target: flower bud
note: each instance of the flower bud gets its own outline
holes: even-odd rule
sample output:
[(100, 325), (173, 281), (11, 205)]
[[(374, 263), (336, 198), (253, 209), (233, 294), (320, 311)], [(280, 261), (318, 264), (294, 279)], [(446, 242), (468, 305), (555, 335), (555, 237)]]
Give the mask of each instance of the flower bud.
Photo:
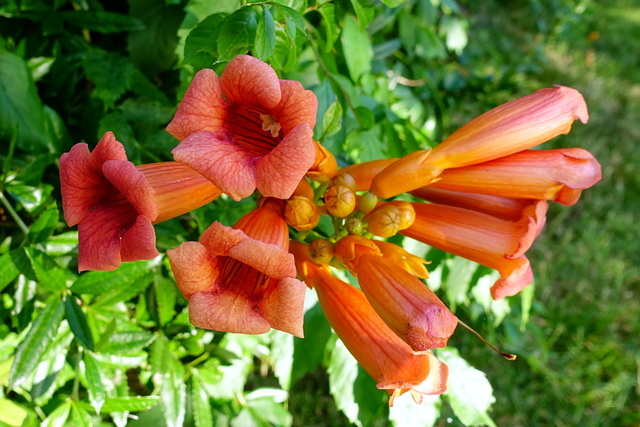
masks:
[(307, 177), (322, 183), (327, 183), (334, 177), (337, 172), (337, 162), (333, 154), (318, 142), (314, 140), (316, 155), (315, 161), (314, 163), (306, 174)]
[(313, 229), (320, 222), (320, 212), (318, 206), (311, 200), (302, 196), (295, 196), (288, 200), (285, 209), (285, 218), (288, 224), (297, 230), (302, 231)]
[(396, 234), (401, 229), (402, 221), (402, 215), (399, 208), (391, 204), (386, 204), (375, 209), (364, 218), (368, 223), (368, 230), (373, 234), (380, 237), (390, 237)]
[(393, 201), (386, 203), (392, 205), (396, 207), (400, 211), (401, 219), (401, 224), (398, 230), (403, 230), (411, 226), (415, 221), (416, 215), (415, 210), (412, 205), (408, 202), (402, 201)]
[(333, 216), (343, 218), (352, 213), (355, 208), (356, 200), (355, 193), (348, 187), (340, 185), (336, 185), (328, 189), (324, 197), (326, 207), (328, 212)]
[(354, 178), (350, 174), (346, 173), (340, 173), (334, 177), (331, 183), (332, 186), (343, 186), (348, 188), (352, 190), (352, 191), (356, 191), (356, 182)]
[(363, 224), (361, 220), (357, 218), (349, 218), (346, 222), (346, 228), (348, 233), (352, 235), (361, 235), (364, 229)]
[(309, 244), (309, 255), (313, 261), (319, 264), (326, 264), (330, 262), (333, 257), (334, 253), (334, 249), (332, 244), (328, 241), (323, 239), (318, 239)]
[(368, 213), (375, 208), (378, 202), (378, 198), (374, 194), (370, 192), (365, 192), (361, 197), (359, 201), (359, 210), (365, 213)]

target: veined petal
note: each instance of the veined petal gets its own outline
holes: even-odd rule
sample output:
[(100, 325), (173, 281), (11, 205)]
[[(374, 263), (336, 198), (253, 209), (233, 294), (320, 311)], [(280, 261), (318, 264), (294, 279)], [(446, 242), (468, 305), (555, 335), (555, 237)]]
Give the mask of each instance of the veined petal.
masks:
[(117, 160), (107, 160), (102, 166), (102, 170), (105, 178), (118, 189), (119, 193), (128, 201), (139, 214), (146, 216), (149, 220), (154, 221), (158, 215), (158, 208), (154, 198), (154, 192), (152, 187), (146, 180), (143, 174), (137, 170), (135, 166), (129, 161)]
[(237, 201), (252, 194), (256, 187), (255, 158), (250, 156), (244, 149), (232, 141), (228, 135), (217, 135), (210, 132), (203, 131), (191, 134), (178, 145), (172, 152), (176, 161), (184, 163), (204, 176), (223, 192)]
[(252, 211), (241, 218), (232, 228), (240, 229), (248, 236), (259, 241), (272, 244), (277, 246), (285, 251), (288, 251), (289, 239), (289, 230), (283, 216), (284, 214), (283, 209), (284, 201), (276, 199), (264, 199), (259, 208)]
[(117, 141), (113, 132), (107, 131), (103, 136), (98, 143), (91, 154), (94, 161), (97, 166), (100, 166), (108, 160), (127, 160), (126, 152), (123, 145)]
[(304, 283), (294, 278), (288, 277), (284, 277), (276, 281), (275, 288), (265, 298), (263, 302), (263, 307), (270, 324), (272, 328), (280, 330), (301, 338), (304, 336), (302, 319), (304, 318), (304, 299), (307, 287)]
[(283, 199), (289, 198), (295, 190), (298, 184), (313, 164), (315, 157), (315, 149), (312, 137), (312, 131), (308, 124), (302, 123), (286, 135), (280, 144), (268, 154), (258, 161), (256, 168), (256, 180), (259, 191), (266, 197), (273, 197)]
[(378, 314), (393, 331), (415, 351), (420, 351), (447, 346), (448, 339), (455, 330), (458, 320), (431, 290), (419, 280), (390, 260), (374, 255), (366, 254), (358, 258), (359, 262), (356, 267), (358, 275), (358, 281), (369, 302)]
[(534, 276), (529, 262), (525, 255), (521, 257), (509, 260), (510, 262), (504, 264), (500, 272), (502, 277), (495, 282), (490, 289), (493, 300), (498, 300), (508, 296), (513, 296), (517, 294), (527, 286), (533, 282)]
[(143, 215), (139, 215), (135, 223), (124, 232), (121, 239), (121, 248), (120, 253), (123, 262), (152, 259), (160, 254), (156, 249), (156, 235), (151, 220)]
[(223, 98), (219, 78), (213, 70), (207, 69), (202, 69), (195, 76), (184, 96), (173, 119), (168, 125), (166, 130), (180, 141), (198, 131), (221, 132), (225, 127), (225, 119), (227, 114), (228, 104)]
[(223, 193), (216, 186), (203, 176), (184, 164), (177, 162), (161, 162), (136, 166), (136, 169), (142, 173), (154, 192), (154, 199), (157, 205), (158, 215), (153, 223), (158, 223), (182, 215), (205, 205), (219, 197)]
[(266, 63), (256, 58), (246, 55), (239, 55), (234, 58), (226, 67), (220, 78), (221, 88), (228, 102), (240, 104), (248, 104), (263, 110), (268, 110), (274, 108), (281, 101), (281, 93), (279, 80), (275, 71)]
[(557, 201), (565, 205), (576, 203), (572, 192), (566, 193), (565, 189), (581, 190), (592, 186), (601, 179), (600, 165), (590, 153), (578, 148), (571, 149), (547, 150), (528, 150), (476, 165), (444, 170), (439, 180), (430, 185), (434, 187), (454, 191), (476, 193), (515, 198)]
[(585, 124), (588, 120), (587, 108), (581, 93), (568, 87), (557, 86), (553, 88), (543, 89), (532, 94), (497, 107), (483, 114), (460, 128), (434, 149), (426, 160), (428, 164), (445, 169), (473, 165), (506, 156), (533, 147), (570, 131), (573, 121), (578, 119)]
[(315, 126), (318, 102), (316, 96), (312, 91), (304, 89), (301, 83), (297, 81), (284, 80), (280, 80), (280, 86), (282, 97), (279, 103), (275, 106), (271, 112), (278, 120), (284, 133), (288, 133), (301, 124), (306, 122), (312, 130)]
[(180, 291), (187, 300), (190, 300), (191, 296), (200, 292), (209, 292), (218, 276), (219, 272), (216, 268), (215, 255), (210, 254), (206, 247), (200, 243), (196, 242), (184, 242), (176, 248), (167, 251), (167, 253), (176, 282)]

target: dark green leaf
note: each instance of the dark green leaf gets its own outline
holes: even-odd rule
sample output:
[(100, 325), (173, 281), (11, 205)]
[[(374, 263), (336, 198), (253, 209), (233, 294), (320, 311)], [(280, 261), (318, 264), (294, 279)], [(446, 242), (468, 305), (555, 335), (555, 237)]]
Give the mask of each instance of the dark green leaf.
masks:
[(128, 300), (146, 289), (152, 281), (155, 273), (151, 271), (144, 276), (130, 283), (130, 285), (126, 287), (113, 288), (96, 299), (94, 306), (98, 307)]
[(165, 0), (136, 0), (130, 3), (130, 16), (141, 20), (144, 25), (144, 30), (130, 33), (128, 40), (128, 49), (134, 64), (148, 75), (156, 75), (160, 72), (170, 69), (176, 60), (175, 50), (178, 40), (176, 33), (182, 23), (185, 13), (182, 7), (175, 5), (167, 6)]
[(375, 118), (374, 114), (372, 110), (364, 106), (359, 106), (355, 108), (355, 112), (358, 123), (363, 130), (368, 130), (372, 128), (375, 124)]
[(65, 271), (58, 265), (54, 259), (45, 253), (38, 250), (32, 247), (27, 247), (26, 252), (33, 270), (38, 281), (39, 285), (53, 292), (57, 292), (67, 289), (66, 283)]
[(76, 426), (89, 426), (93, 425), (92, 419), (90, 414), (84, 406), (78, 402), (74, 401), (71, 410), (71, 414), (70, 421), (71, 425)]
[(86, 54), (83, 65), (87, 78), (95, 84), (95, 95), (104, 102), (105, 108), (109, 108), (128, 90), (132, 88), (132, 77), (135, 71), (135, 68), (130, 59), (122, 56), (114, 52), (104, 52), (97, 51)]
[(383, 4), (390, 8), (394, 8), (399, 6), (404, 3), (408, 1), (409, 0), (381, 0)]
[(275, 29), (275, 24), (273, 16), (269, 8), (265, 7), (263, 9), (262, 18), (258, 23), (255, 41), (255, 49), (257, 57), (263, 60), (263, 61), (272, 56), (275, 51), (276, 40)]
[(256, 19), (256, 11), (252, 9), (240, 9), (235, 12), (226, 18), (222, 26), (217, 43), (218, 52), (220, 61), (228, 61), (238, 55), (246, 53), (253, 46), (257, 24)]
[(91, 294), (95, 295), (104, 293), (111, 290), (125, 288), (130, 286), (144, 276), (150, 271), (151, 266), (148, 261), (139, 261), (124, 264), (117, 270), (108, 272), (96, 271), (89, 272), (82, 274), (76, 282), (72, 285), (71, 289), (74, 293), (83, 294)]
[(59, 406), (51, 412), (41, 425), (41, 427), (55, 427), (64, 426), (69, 416), (72, 404), (71, 400), (66, 400)]
[(60, 13), (64, 20), (69, 23), (80, 28), (106, 34), (111, 33), (137, 31), (144, 29), (144, 25), (140, 20), (131, 16), (111, 12), (95, 10), (90, 11), (79, 10), (75, 11), (68, 11)]
[(345, 60), (352, 80), (357, 83), (360, 77), (364, 74), (369, 74), (371, 71), (371, 63), (373, 56), (372, 46), (367, 33), (358, 24), (353, 16), (347, 15), (344, 19), (344, 25), (341, 37)]
[(359, 1), (360, 0), (350, 0), (351, 4), (353, 7), (359, 22), (360, 30), (364, 31), (364, 30), (373, 18), (374, 14), (374, 9), (367, 7), (363, 7)]
[(33, 275), (28, 258), (25, 253), (24, 249), (16, 249), (0, 256), (0, 292), (20, 274), (26, 274)]
[(33, 213), (44, 207), (42, 205), (49, 200), (53, 187), (48, 184), (41, 184), (35, 187), (33, 186), (18, 184), (11, 182), (6, 187), (8, 193), (28, 212)]
[(161, 335), (154, 343), (152, 347), (152, 365), (159, 375), (154, 376), (154, 380), (160, 389), (161, 402), (166, 421), (168, 427), (182, 427), (186, 412), (186, 385), (183, 379), (183, 365), (179, 362), (174, 354), (171, 350), (165, 337)]
[(177, 299), (177, 287), (173, 281), (159, 276), (154, 282), (153, 291), (153, 302), (155, 305), (158, 321), (161, 326), (163, 326), (171, 321), (175, 315), (175, 306)]
[(59, 212), (55, 204), (51, 204), (38, 218), (29, 229), (28, 240), (31, 243), (40, 243), (45, 241), (50, 237), (57, 225), (59, 216)]
[(83, 356), (84, 370), (90, 402), (99, 415), (106, 399), (106, 391), (103, 382), (98, 361), (93, 356), (91, 352), (84, 352)]
[(221, 13), (217, 13), (207, 17), (194, 28), (189, 34), (185, 42), (184, 55), (184, 62), (193, 65), (196, 70), (211, 66), (217, 59), (218, 53), (217, 42), (222, 26), (227, 14)]
[(63, 318), (64, 310), (63, 302), (56, 296), (49, 300), (45, 308), (33, 322), (24, 340), (18, 347), (14, 361), (11, 369), (9, 381), (9, 388), (17, 387), (25, 381), (29, 375), (33, 373), (41, 357), (48, 345), (53, 339)]
[(304, 322), (305, 339), (294, 338), (294, 357), (292, 366), (291, 381), (293, 383), (298, 379), (310, 372), (313, 372), (322, 362), (324, 358), (324, 349), (331, 335), (331, 329), (323, 312), (319, 305), (318, 303), (305, 313)]
[(142, 411), (150, 408), (157, 404), (160, 400), (160, 396), (132, 396), (128, 397), (107, 397), (101, 410), (106, 413), (117, 412), (125, 412), (123, 411), (135, 412)]
[(93, 351), (94, 345), (92, 334), (85, 315), (73, 296), (67, 296), (65, 299), (65, 307), (66, 317), (72, 332), (80, 345), (86, 349)]
[(24, 150), (37, 153), (47, 151), (48, 142), (45, 137), (44, 118), (43, 106), (27, 65), (21, 58), (8, 52), (0, 51), (0, 139), (9, 141), (15, 132), (18, 133), (17, 145)]
[(288, 25), (293, 25), (294, 29), (293, 33), (289, 32), (292, 39), (296, 38), (295, 37), (295, 28), (296, 28), (304, 34), (306, 33), (306, 25), (304, 20), (301, 14), (296, 10), (286, 6), (282, 5), (278, 5), (278, 7), (285, 18)]
[(45, 168), (49, 165), (53, 163), (56, 157), (50, 153), (38, 156), (27, 164), (25, 168), (20, 171), (13, 180), (28, 185), (36, 185), (42, 182), (42, 178)]

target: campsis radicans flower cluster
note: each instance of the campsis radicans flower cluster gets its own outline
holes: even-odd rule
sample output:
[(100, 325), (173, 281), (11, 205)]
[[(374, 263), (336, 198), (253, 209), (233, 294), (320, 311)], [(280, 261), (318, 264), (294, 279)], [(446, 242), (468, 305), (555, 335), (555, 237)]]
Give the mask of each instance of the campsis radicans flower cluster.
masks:
[[(166, 252), (179, 290), (188, 301), (191, 322), (197, 327), (233, 333), (260, 334), (275, 328), (302, 338), (304, 294), (312, 287), (331, 326), (360, 364), (392, 398), (408, 391), (418, 403), (423, 395), (444, 393), (449, 369), (429, 351), (446, 345), (459, 320), (422, 280), (428, 278), (426, 261), (383, 239), (399, 234), (497, 270), (501, 276), (490, 289), (494, 300), (514, 295), (533, 282), (533, 272), (525, 254), (543, 228), (549, 200), (568, 206), (576, 203), (582, 190), (591, 187), (601, 178), (600, 164), (583, 149), (530, 150), (537, 145), (569, 131), (576, 118), (586, 124), (589, 115), (583, 98), (576, 90), (561, 86), (545, 89), (498, 107), (474, 119), (432, 149), (416, 151), (401, 158), (382, 159), (338, 169), (335, 157), (312, 137), (317, 113), (317, 97), (298, 82), (280, 79), (269, 65), (248, 55), (234, 58), (220, 76), (210, 69), (199, 70), (166, 130), (178, 140), (171, 162), (136, 165), (128, 161), (123, 145), (108, 131), (91, 152), (86, 143), (77, 144), (59, 158), (64, 217), (69, 226), (79, 225), (78, 270), (115, 270), (124, 262), (157, 257), (154, 224), (191, 212), (224, 194), (237, 201), (260, 192), (258, 207), (230, 227), (214, 221), (196, 242), (186, 242)], [(358, 280), (359, 289), (336, 277), (334, 269), (346, 269)], [(334, 225), (333, 234), (324, 235), (315, 228), (324, 214)], [(411, 197), (393, 198), (407, 192)]]

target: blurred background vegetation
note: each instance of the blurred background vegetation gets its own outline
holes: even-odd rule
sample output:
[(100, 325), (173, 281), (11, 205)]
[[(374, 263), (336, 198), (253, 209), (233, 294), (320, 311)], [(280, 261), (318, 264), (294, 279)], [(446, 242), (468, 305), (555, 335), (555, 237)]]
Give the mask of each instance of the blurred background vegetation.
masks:
[[(500, 359), (469, 334), (459, 330), (449, 342), (470, 365), (485, 373), (493, 389), (494, 403), (479, 414), (466, 415), (450, 397), (432, 404), (437, 418), (431, 422), (426, 411), (417, 425), (580, 426), (632, 426), (640, 424), (640, 245), (637, 228), (640, 202), (640, 6), (637, 1), (545, 0), (492, 1), (418, 0), (285, 1), (263, 2), (174, 0), (88, 1), (10, 1), (0, 4), (0, 126), (3, 214), (0, 226), (0, 386), (0, 425), (126, 424), (133, 425), (351, 425), (406, 425), (397, 417), (389, 422), (385, 396), (363, 379), (346, 398), (331, 383), (338, 367), (329, 354), (335, 343), (317, 308), (307, 311), (306, 322), (319, 330), (303, 343), (278, 336), (240, 337), (194, 330), (188, 323), (184, 300), (177, 294), (165, 262), (135, 263), (118, 273), (75, 273), (75, 235), (60, 217), (57, 158), (80, 140), (93, 145), (106, 130), (113, 130), (135, 164), (167, 160), (176, 142), (164, 129), (195, 71), (208, 66), (219, 71), (231, 57), (247, 51), (271, 63), (283, 78), (296, 79), (315, 91), (320, 102), (317, 136), (344, 164), (401, 154), (437, 143), (467, 121), (494, 106), (558, 83), (578, 89), (585, 97), (592, 117), (587, 125), (575, 124), (571, 134), (546, 143), (544, 148), (581, 147), (591, 151), (602, 164), (603, 180), (571, 207), (550, 206), (547, 225), (528, 255), (537, 278), (533, 300), (517, 297), (502, 305), (485, 304), (473, 293), (478, 284), (472, 281), (458, 294), (440, 291), (459, 316), (504, 349), (520, 356), (513, 364)], [(215, 218), (228, 225), (254, 206), (253, 199), (232, 205), (221, 199), (189, 216), (156, 226), (161, 252), (197, 236)], [(334, 101), (340, 109), (337, 121), (323, 115)], [(346, 410), (354, 399), (361, 413)], [(491, 404), (490, 390), (481, 405)]]

